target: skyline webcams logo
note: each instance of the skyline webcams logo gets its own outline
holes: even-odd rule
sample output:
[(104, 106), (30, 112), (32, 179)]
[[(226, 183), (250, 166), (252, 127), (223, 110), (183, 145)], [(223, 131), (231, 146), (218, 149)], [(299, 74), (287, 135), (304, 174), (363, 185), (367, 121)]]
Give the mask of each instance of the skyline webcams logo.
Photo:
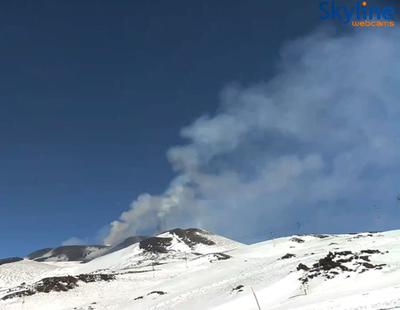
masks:
[(335, 20), (347, 24), (351, 23), (352, 27), (394, 27), (395, 23), (394, 19), (396, 12), (395, 7), (391, 6), (373, 5), (368, 5), (368, 1), (356, 1), (354, 5), (337, 4), (335, 0), (326, 0), (324, 1), (320, 0), (320, 20)]

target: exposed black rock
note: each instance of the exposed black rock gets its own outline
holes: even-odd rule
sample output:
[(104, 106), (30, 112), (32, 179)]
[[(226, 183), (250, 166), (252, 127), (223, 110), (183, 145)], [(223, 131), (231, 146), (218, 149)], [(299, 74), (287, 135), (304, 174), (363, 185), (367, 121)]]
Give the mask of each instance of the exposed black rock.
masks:
[(281, 257), (282, 261), (283, 259), (287, 259), (292, 258), (297, 256), (294, 254), (288, 253)]
[(0, 259), (0, 265), (11, 263), (18, 262), (18, 261), (22, 261), (23, 259), (24, 258), (16, 257), (12, 257), (8, 258)]
[(59, 277), (53, 277), (45, 278), (35, 284), (35, 288), (36, 292), (49, 293), (53, 291), (59, 292), (63, 291), (67, 291), (72, 289), (78, 286), (78, 278), (71, 276), (61, 276)]
[(140, 242), (139, 245), (140, 248), (150, 252), (157, 253), (168, 253), (168, 247), (170, 247), (172, 243), (172, 238), (151, 237)]
[(32, 287), (26, 288), (24, 284), (19, 287), (20, 290), (2, 297), (2, 300), (5, 300), (17, 297), (28, 296), (38, 293), (63, 292), (73, 289), (77, 287), (80, 280), (81, 281), (87, 283), (94, 282), (115, 280), (115, 275), (111, 274), (81, 274), (77, 276), (70, 276), (48, 277), (41, 280), (32, 285)]
[[(152, 295), (163, 295), (167, 294), (166, 292), (162, 291), (153, 291), (149, 293), (148, 292), (147, 296)], [(133, 299), (136, 300), (144, 299), (144, 296), (139, 296), (135, 298)]]
[(330, 237), (329, 235), (319, 234), (314, 234), (311, 236), (315, 236), (314, 237), (322, 239)]
[(353, 258), (345, 259), (340, 260), (342, 261), (335, 261), (334, 258), (338, 256), (347, 255), (349, 255), (345, 253), (335, 252), (336, 253), (329, 252), (327, 256), (323, 258), (319, 259), (318, 263), (313, 264), (313, 268), (317, 268), (321, 270), (330, 270), (335, 268), (339, 268), (343, 271), (349, 271), (349, 270), (346, 266), (341, 264), (349, 261)]
[(175, 229), (169, 231), (169, 232), (176, 235), (185, 242), (188, 246), (192, 247), (198, 244), (213, 245), (215, 245), (215, 242), (201, 235), (208, 234), (210, 234), (208, 232), (198, 229), (193, 228), (185, 229), (181, 229), (177, 228)]
[(292, 237), (290, 240), (290, 241), (298, 243), (303, 243), (306, 242), (302, 239), (297, 237)]
[(168, 294), (166, 292), (162, 291), (153, 291), (147, 294), (148, 295), (156, 294), (159, 295), (163, 295)]
[[(204, 236), (211, 233), (198, 229), (191, 228), (187, 229), (181, 229), (177, 228), (165, 232), (175, 235), (187, 245), (191, 248), (194, 248), (194, 246), (200, 244), (211, 245), (215, 245), (215, 242), (211, 240)], [(139, 246), (140, 248), (150, 252), (157, 253), (168, 253), (168, 247), (170, 247), (172, 243), (172, 237), (151, 237), (140, 241)]]
[(95, 282), (105, 281), (107, 282), (115, 279), (115, 275), (111, 274), (81, 274), (77, 276), (78, 279), (86, 283)]
[(364, 262), (360, 264), (365, 268), (361, 270), (360, 273), (366, 272), (367, 270), (372, 269), (381, 270), (385, 265), (386, 267), (386, 264), (382, 264), (374, 265), (367, 262)]
[(244, 285), (240, 285), (236, 286), (236, 287), (232, 289), (232, 292), (242, 292), (244, 287)]
[(371, 254), (382, 254), (384, 253), (376, 249), (372, 250), (368, 249), (366, 250), (361, 250), (360, 253)]
[(211, 253), (213, 254), (209, 254), (211, 255), (211, 259), (210, 260), (211, 262), (216, 260), (220, 261), (218, 260), (226, 260), (231, 258), (231, 256), (227, 254), (223, 253)]
[(302, 283), (306, 283), (310, 280), (316, 277), (323, 277), (327, 279), (332, 279), (337, 275), (344, 272), (356, 272), (361, 273), (373, 269), (382, 269), (386, 264), (375, 265), (368, 262), (370, 261), (369, 255), (359, 255), (362, 253), (374, 254), (379, 253), (384, 254), (379, 251), (373, 250), (363, 250), (358, 253), (354, 253), (351, 251), (346, 251), (330, 252), (324, 257), (320, 259), (310, 268), (308, 266), (301, 264), (297, 267), (297, 270), (302, 270), (307, 271), (305, 275), (299, 279)]
[(303, 270), (307, 271), (311, 269), (306, 265), (301, 263), (297, 266), (297, 270), (300, 271), (298, 270)]
[(347, 250), (348, 251), (341, 251), (335, 252), (335, 255), (342, 256), (344, 256), (353, 254), (352, 252)]
[(369, 237), (373, 237), (374, 235), (373, 233), (369, 233), (365, 234), (365, 233), (363, 234), (357, 234), (353, 237), (351, 238), (356, 239)]
[(358, 256), (358, 258), (369, 262), (370, 261), (369, 256), (365, 255), (361, 256), (362, 255)]
[(7, 300), (9, 299), (21, 297), (34, 295), (36, 292), (33, 290), (27, 289), (29, 290), (23, 290), (12, 293), (5, 296), (0, 299), (2, 300)]

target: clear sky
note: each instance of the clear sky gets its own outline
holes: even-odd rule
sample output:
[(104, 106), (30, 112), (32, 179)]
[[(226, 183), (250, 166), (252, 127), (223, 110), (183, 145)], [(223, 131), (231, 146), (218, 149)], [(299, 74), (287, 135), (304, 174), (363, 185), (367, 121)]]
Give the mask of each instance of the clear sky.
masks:
[(201, 115), (218, 111), (219, 97), (222, 88), (234, 82), (248, 85), (269, 79), (275, 74), (283, 45), (292, 40), (305, 36), (320, 26), (318, 1), (273, 1), (269, 0), (239, 1), (226, 0), (214, 1), (60, 1), (12, 1), (5, 0), (0, 3), (0, 234), (0, 257), (22, 255), (39, 248), (58, 245), (74, 235), (90, 242), (99, 242), (98, 237), (130, 204), (141, 193), (161, 194), (175, 174), (165, 155), (169, 147), (184, 143), (179, 133), (181, 128), (190, 124)]

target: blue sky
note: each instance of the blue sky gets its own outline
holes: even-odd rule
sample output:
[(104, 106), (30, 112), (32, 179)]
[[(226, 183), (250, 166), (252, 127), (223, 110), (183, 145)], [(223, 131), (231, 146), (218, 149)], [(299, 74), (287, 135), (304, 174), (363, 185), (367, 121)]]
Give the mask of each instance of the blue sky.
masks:
[[(286, 2), (276, 1), (148, 1), (99, 1), (3, 1), (0, 5), (0, 40), (1, 44), (0, 73), (0, 229), (1, 239), (0, 256), (22, 255), (39, 248), (58, 245), (71, 237), (78, 237), (92, 243), (98, 242), (99, 235), (105, 234), (111, 221), (116, 220), (141, 193), (162, 194), (175, 174), (166, 155), (171, 146), (186, 143), (180, 134), (182, 128), (191, 124), (202, 115), (220, 111), (220, 93), (227, 85), (236, 82), (246, 86), (268, 80), (281, 70), (276, 66), (282, 54), (282, 46), (297, 38), (306, 36), (320, 25), (318, 4), (311, 2), (290, 1), (290, 9)], [(256, 239), (269, 234), (269, 228), (242, 239)], [(296, 227), (296, 221), (291, 221), (292, 227)], [(278, 232), (290, 231), (287, 227)]]

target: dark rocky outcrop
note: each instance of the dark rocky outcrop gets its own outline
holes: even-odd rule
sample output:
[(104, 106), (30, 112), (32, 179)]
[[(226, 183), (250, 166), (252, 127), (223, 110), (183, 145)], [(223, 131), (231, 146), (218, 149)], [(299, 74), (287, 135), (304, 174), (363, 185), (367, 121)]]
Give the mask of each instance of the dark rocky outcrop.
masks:
[(16, 289), (20, 289), (1, 298), (5, 300), (18, 297), (27, 296), (33, 295), (37, 293), (64, 292), (76, 288), (79, 284), (79, 280), (85, 283), (105, 281), (110, 281), (115, 279), (115, 275), (111, 274), (81, 274), (77, 276), (69, 276), (48, 277), (41, 280), (35, 283), (31, 287), (26, 287), (26, 285), (22, 285)]
[(236, 286), (236, 287), (232, 289), (232, 292), (242, 292), (244, 287), (244, 285), (240, 285)]
[(301, 270), (307, 271), (311, 269), (306, 265), (301, 263), (297, 266), (297, 269), (298, 271)]
[(217, 260), (217, 261), (222, 260), (226, 260), (231, 258), (231, 256), (227, 254), (223, 253), (213, 253), (208, 255), (212, 256), (211, 257), (211, 261), (210, 259), (211, 262)]
[(163, 295), (168, 294), (166, 292), (162, 291), (153, 291), (147, 294), (148, 295), (156, 294), (159, 295)]
[(376, 249), (372, 250), (370, 249), (366, 249), (368, 250), (361, 250), (360, 253), (371, 254), (384, 254), (384, 253)]
[(29, 289), (25, 289), (27, 290), (23, 290), (12, 293), (5, 296), (0, 299), (3, 300), (7, 300), (9, 299), (21, 297), (34, 295), (36, 292), (36, 291)]
[(316, 277), (323, 277), (330, 280), (340, 273), (362, 273), (372, 269), (381, 269), (387, 265), (383, 264), (375, 265), (371, 263), (369, 255), (374, 254), (384, 254), (377, 250), (363, 250), (358, 253), (355, 253), (351, 251), (344, 251), (330, 252), (324, 257), (320, 259), (310, 267), (300, 263), (296, 270), (301, 270), (306, 271), (305, 275), (299, 279), (302, 283), (306, 283), (310, 280)]
[[(209, 245), (215, 245), (215, 242), (205, 236), (210, 235), (208, 232), (198, 229), (191, 228), (187, 229), (182, 229), (176, 228), (163, 233), (169, 233), (176, 236), (183, 242), (188, 246), (193, 249), (196, 245), (200, 244)], [(143, 250), (154, 253), (168, 253), (168, 249), (172, 244), (172, 237), (151, 237), (140, 241), (139, 246)]]
[(142, 249), (149, 252), (156, 253), (168, 253), (168, 247), (170, 247), (172, 243), (172, 238), (151, 237), (140, 242), (139, 245), (140, 249)]
[(81, 274), (77, 276), (78, 279), (86, 283), (96, 282), (105, 281), (107, 282), (115, 279), (115, 275), (113, 274)]
[(280, 258), (281, 260), (286, 259), (292, 258), (297, 256), (294, 254), (288, 253), (286, 254)]
[(72, 289), (78, 286), (77, 282), (78, 283), (79, 279), (77, 277), (69, 276), (61, 276), (59, 277), (53, 277), (45, 278), (35, 284), (35, 288), (36, 292), (41, 293), (49, 293), (53, 291), (58, 292), (67, 291)]
[[(167, 292), (161, 291), (151, 291), (153, 292), (149, 292), (146, 296), (155, 295), (161, 295), (159, 296), (167, 294)], [(136, 300), (134, 301), (144, 299), (145, 296), (141, 295), (142, 296), (139, 296), (133, 299)]]
[(330, 237), (330, 235), (320, 234), (313, 234), (312, 236), (317, 238), (322, 239)]
[(177, 236), (182, 240), (189, 246), (192, 247), (198, 244), (213, 245), (215, 244), (215, 242), (203, 236), (205, 234), (209, 234), (208, 232), (198, 229), (193, 228), (185, 229), (181, 229), (177, 228), (169, 231), (171, 234), (175, 234)]

